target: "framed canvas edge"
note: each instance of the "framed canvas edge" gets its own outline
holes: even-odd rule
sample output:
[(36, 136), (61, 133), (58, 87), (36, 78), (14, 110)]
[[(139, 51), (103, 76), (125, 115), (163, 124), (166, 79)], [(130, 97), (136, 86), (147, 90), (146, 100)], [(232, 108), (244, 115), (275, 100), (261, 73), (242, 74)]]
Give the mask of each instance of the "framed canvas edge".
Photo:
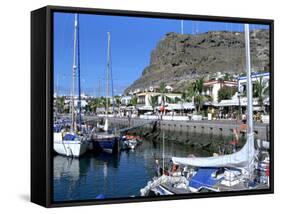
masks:
[[(31, 36), (30, 47), (31, 60), (30, 65), (30, 80), (31, 84), (30, 93), (31, 97), (30, 102), (31, 107), (30, 112), (31, 117), (30, 128), (31, 133), (30, 134), (31, 138), (30, 145), (30, 168), (31, 166), (30, 175), (30, 201), (42, 206), (47, 206), (48, 195), (46, 191), (46, 186), (48, 178), (46, 163), (47, 159), (46, 154), (47, 153), (45, 140), (47, 134), (46, 129), (45, 114), (49, 109), (45, 102), (46, 100), (44, 99), (46, 91), (44, 87), (40, 87), (41, 84), (46, 85), (46, 76), (42, 76), (39, 74), (47, 74), (46, 65), (48, 62), (46, 59), (46, 48), (47, 50), (46, 41), (46, 16), (47, 12), (46, 8), (41, 8), (31, 12), (31, 19), (30, 21), (31, 25), (30, 32)], [(43, 117), (43, 120), (38, 121), (38, 117)], [(43, 139), (42, 143), (38, 143), (39, 139)], [(44, 97), (41, 100), (40, 97)]]
[[(75, 206), (90, 205), (109, 204), (126, 203), (147, 202), (169, 200), (174, 200), (191, 199), (217, 197), (241, 196), (248, 195), (274, 194), (274, 20), (270, 19), (258, 19), (234, 17), (215, 16), (197, 15), (184, 14), (140, 11), (116, 10), (109, 9), (91, 8), (75, 7), (53, 6), (49, 5), (38, 10), (46, 9), (46, 88), (45, 92), (46, 98), (46, 121), (49, 121), (46, 125), (46, 140), (45, 144), (46, 152), (46, 185), (46, 204), (39, 204), (48, 207), (58, 207)], [(53, 202), (53, 181), (52, 177), (53, 173), (52, 146), (51, 141), (52, 143), (52, 105), (53, 99), (52, 95), (53, 89), (53, 22), (53, 12), (65, 12), (69, 13), (73, 12), (81, 13), (107, 15), (157, 18), (184, 19), (225, 22), (245, 22), (253, 24), (266, 24), (270, 25), (270, 111), (270, 139), (271, 143), (270, 158), (270, 188), (265, 190), (251, 190), (227, 192), (206, 193), (170, 196), (156, 197), (115, 198), (99, 200), (75, 201)]]

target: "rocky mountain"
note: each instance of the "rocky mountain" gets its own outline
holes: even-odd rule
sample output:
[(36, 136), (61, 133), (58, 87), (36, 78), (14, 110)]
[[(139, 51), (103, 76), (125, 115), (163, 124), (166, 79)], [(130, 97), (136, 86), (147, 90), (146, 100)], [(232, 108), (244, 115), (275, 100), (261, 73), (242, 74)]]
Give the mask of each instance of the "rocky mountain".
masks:
[[(125, 90), (126, 93), (138, 88), (142, 90), (151, 86), (159, 86), (161, 82), (171, 86), (176, 90), (180, 91), (185, 87), (187, 83), (194, 79), (202, 77), (209, 78), (213, 77), (217, 72), (233, 74), (239, 74), (244, 72), (245, 62), (245, 52), (244, 33), (239, 32), (219, 31), (213, 31), (194, 35), (186, 34), (168, 33), (163, 39), (159, 41), (155, 49), (151, 51), (150, 65), (143, 70), (141, 77)], [(269, 71), (269, 30), (256, 30), (250, 32), (251, 59), (253, 71)]]

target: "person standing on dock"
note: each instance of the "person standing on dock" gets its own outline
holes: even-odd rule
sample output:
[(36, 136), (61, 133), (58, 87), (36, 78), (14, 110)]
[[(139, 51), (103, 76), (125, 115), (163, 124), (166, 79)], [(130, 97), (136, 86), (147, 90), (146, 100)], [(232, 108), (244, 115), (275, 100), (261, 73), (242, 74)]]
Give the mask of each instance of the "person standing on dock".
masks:
[(165, 106), (163, 104), (160, 108), (160, 113), (161, 111), (160, 115), (161, 119), (160, 117), (161, 121), (163, 119), (163, 115), (165, 111)]
[(242, 117), (242, 123), (245, 124), (246, 124), (247, 120), (247, 118), (245, 114), (243, 114)]

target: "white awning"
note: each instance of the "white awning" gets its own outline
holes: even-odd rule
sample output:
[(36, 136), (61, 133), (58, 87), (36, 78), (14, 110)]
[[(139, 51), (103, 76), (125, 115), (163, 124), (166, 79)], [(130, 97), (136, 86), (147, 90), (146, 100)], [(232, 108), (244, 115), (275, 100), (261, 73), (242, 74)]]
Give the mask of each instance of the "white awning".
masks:
[[(217, 104), (215, 105), (219, 107), (232, 106), (239, 106), (239, 100), (221, 100), (221, 102)], [(247, 106), (247, 103), (244, 102), (243, 104), (240, 100), (240, 106)]]
[[(220, 100), (222, 101), (215, 105), (215, 106), (219, 107), (232, 106), (247, 106), (247, 97), (242, 97), (241, 99), (240, 97), (240, 101), (238, 98), (226, 100)], [(258, 105), (257, 99), (255, 97), (253, 100), (253, 105)]]
[[(191, 103), (179, 103), (175, 104), (168, 104), (165, 108), (165, 109), (170, 111), (175, 110), (188, 110), (195, 109), (195, 106)], [(162, 107), (158, 106), (157, 108), (158, 110)]]

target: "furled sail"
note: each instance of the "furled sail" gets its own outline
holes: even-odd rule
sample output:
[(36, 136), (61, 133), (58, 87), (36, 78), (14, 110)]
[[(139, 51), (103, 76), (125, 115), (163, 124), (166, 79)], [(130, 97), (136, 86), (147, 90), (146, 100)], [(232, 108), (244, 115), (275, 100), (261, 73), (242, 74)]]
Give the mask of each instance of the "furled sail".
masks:
[(103, 129), (104, 131), (108, 131), (109, 126), (108, 119), (106, 117), (105, 122)]
[(255, 153), (254, 142), (254, 138), (253, 133), (247, 135), (247, 141), (245, 145), (243, 146), (241, 150), (232, 154), (214, 157), (192, 157), (188, 158), (178, 157), (172, 157), (172, 159), (173, 163), (183, 165), (193, 166), (200, 167), (245, 167), (250, 165), (254, 159)]

